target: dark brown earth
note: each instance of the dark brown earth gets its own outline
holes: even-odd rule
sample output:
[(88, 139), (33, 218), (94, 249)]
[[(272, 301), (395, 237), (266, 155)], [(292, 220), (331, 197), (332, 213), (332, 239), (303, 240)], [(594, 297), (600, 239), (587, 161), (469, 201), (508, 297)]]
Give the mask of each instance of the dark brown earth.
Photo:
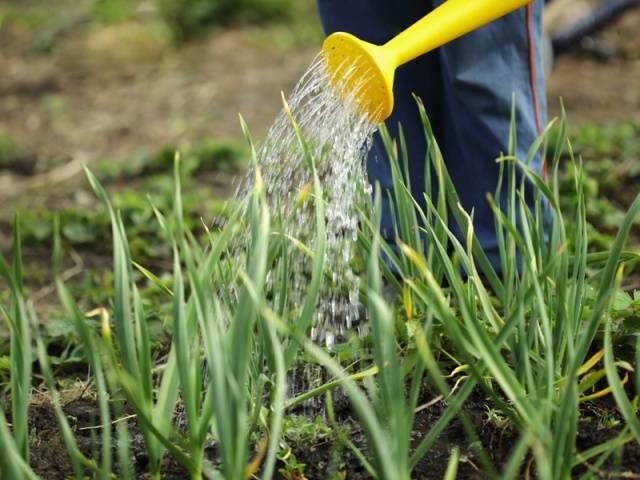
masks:
[[(458, 448), (461, 453), (457, 479), (472, 480), (483, 480), (489, 477), (483, 468), (477, 450), (470, 446), (471, 442), (459, 420), (454, 420), (445, 428), (436, 441), (413, 471), (413, 478), (427, 480), (443, 478), (453, 449)], [(508, 421), (500, 422), (489, 414), (489, 406), (482, 392), (476, 390), (465, 404), (463, 412), (476, 434), (489, 461), (499, 472), (509, 459), (518, 439), (517, 434)], [(611, 398), (604, 398), (582, 405), (576, 446), (577, 450), (582, 452), (615, 437), (620, 431), (623, 420)], [(294, 450), (299, 458), (304, 459), (308, 466), (306, 472), (309, 479), (327, 478), (324, 474), (333, 463), (337, 446), (329, 442), (316, 445), (306, 445)], [(598, 469), (594, 469), (596, 478), (613, 478), (621, 474), (626, 478), (639, 478), (640, 445), (631, 441), (621, 451), (620, 464), (615, 465), (610, 460)], [(441, 401), (417, 413), (414, 423), (413, 444), (415, 447), (443, 413), (446, 406)], [(366, 451), (365, 439), (347, 407), (343, 412), (340, 422), (352, 435), (351, 439), (361, 450)], [(351, 453), (340, 450), (341, 460), (349, 466), (347, 478), (360, 480), (370, 478)], [(523, 462), (520, 479), (536, 478), (532, 460), (528, 458)], [(573, 470), (574, 479), (586, 472), (587, 466), (578, 466)], [(431, 403), (432, 397), (426, 386), (421, 403)]]
[[(48, 480), (63, 480), (74, 474), (62, 441), (51, 405), (45, 402), (31, 405), (29, 420), (33, 434), (31, 446), (32, 465), (36, 473)], [(482, 480), (487, 476), (459, 421), (455, 420), (447, 426), (429, 452), (415, 468), (413, 479), (438, 479), (443, 478), (452, 449), (458, 447), (461, 455), (457, 479)], [(363, 480), (371, 478), (350, 451), (335, 439), (324, 439), (292, 446), (296, 459), (305, 465), (305, 477), (311, 480), (327, 478), (327, 472), (346, 472), (349, 480)], [(489, 418), (488, 407), (481, 393), (476, 393), (465, 405), (464, 414), (480, 437), (483, 448), (489, 460), (498, 470), (509, 460), (509, 456), (518, 439), (513, 429), (507, 424), (499, 424)], [(605, 398), (583, 405), (577, 440), (577, 451), (584, 451), (615, 437), (620, 431), (622, 420), (612, 400)], [(64, 410), (81, 451), (89, 457), (100, 449), (99, 422), (94, 398), (80, 396), (65, 403)], [(596, 470), (596, 478), (611, 478), (623, 472), (627, 478), (637, 478), (640, 461), (640, 446), (632, 441), (621, 450), (620, 465), (607, 462)], [(144, 479), (147, 465), (143, 440), (134, 418), (126, 420), (129, 429), (133, 467), (137, 478)], [(414, 441), (415, 446), (444, 411), (444, 404), (438, 403), (418, 413), (415, 420)], [(366, 441), (348, 407), (337, 412), (340, 423), (355, 444), (366, 452)], [(167, 457), (162, 469), (162, 479), (175, 480), (186, 478), (187, 472), (171, 458)], [(529, 462), (525, 460), (520, 478), (529, 478), (535, 474)], [(207, 450), (207, 458), (215, 462), (215, 444)], [(573, 470), (576, 477), (586, 472), (586, 465)], [(113, 458), (116, 465), (117, 454), (114, 447)], [(426, 393), (424, 402), (431, 400)], [(286, 479), (281, 474), (276, 479)]]

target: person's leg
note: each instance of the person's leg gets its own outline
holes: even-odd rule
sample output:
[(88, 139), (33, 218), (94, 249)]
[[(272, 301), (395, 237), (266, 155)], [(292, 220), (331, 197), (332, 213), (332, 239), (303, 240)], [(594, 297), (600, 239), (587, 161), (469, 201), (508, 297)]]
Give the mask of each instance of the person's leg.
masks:
[[(508, 152), (510, 116), (513, 93), (516, 101), (517, 155), (520, 160), (526, 160), (527, 151), (546, 122), (546, 107), (542, 53), (542, 0), (536, 2), (442, 47), (439, 52), (443, 70), (445, 96), (445, 131), (441, 143), (444, 159), (466, 210), (475, 209), (475, 229), (481, 243), (495, 266), (499, 264), (493, 216), (485, 197), (487, 193), (495, 192), (500, 167), (495, 161), (499, 154)], [(538, 155), (532, 162), (536, 171), (542, 168), (542, 159)]]
[[(416, 93), (424, 99), (438, 137), (441, 129), (443, 87), (441, 76), (440, 59), (433, 53), (425, 56), (398, 69), (394, 85), (395, 106), (393, 114), (386, 123), (392, 137), (397, 139), (398, 131), (398, 123), (402, 126), (407, 143), (412, 186), (415, 198), (421, 201), (423, 197), (424, 185), (424, 170), (426, 147), (423, 129), (412, 93)], [(422, 17), (431, 9), (431, 2), (423, 0), (400, 0), (391, 2), (387, 0), (317, 0), (319, 10), (325, 32), (329, 34), (338, 31), (346, 31), (374, 44), (383, 44)], [(392, 190), (392, 184), (387, 157), (379, 135), (376, 135), (367, 162), (367, 172), (371, 183), (379, 182), (384, 193)], [(383, 194), (383, 206), (382, 233), (386, 240), (395, 245), (395, 236), (388, 199)]]

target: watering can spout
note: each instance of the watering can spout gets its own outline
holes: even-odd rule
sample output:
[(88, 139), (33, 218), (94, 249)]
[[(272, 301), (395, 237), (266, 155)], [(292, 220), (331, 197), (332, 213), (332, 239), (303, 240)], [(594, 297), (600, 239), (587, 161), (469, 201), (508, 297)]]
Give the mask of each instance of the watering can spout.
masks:
[(333, 83), (340, 95), (353, 97), (359, 110), (368, 117), (371, 122), (380, 123), (390, 116), (393, 110), (393, 83), (395, 71), (398, 67), (430, 51), (515, 10), (531, 2), (533, 0), (448, 0), (413, 25), (385, 44), (380, 46), (363, 41), (348, 33), (338, 32), (328, 36), (323, 45), (322, 54)]
[(323, 45), (323, 56), (333, 83), (341, 96), (352, 96), (360, 110), (368, 116), (371, 121), (378, 123), (389, 117), (393, 109), (393, 83), (397, 62), (389, 49), (363, 41), (348, 33), (339, 32), (328, 36)]

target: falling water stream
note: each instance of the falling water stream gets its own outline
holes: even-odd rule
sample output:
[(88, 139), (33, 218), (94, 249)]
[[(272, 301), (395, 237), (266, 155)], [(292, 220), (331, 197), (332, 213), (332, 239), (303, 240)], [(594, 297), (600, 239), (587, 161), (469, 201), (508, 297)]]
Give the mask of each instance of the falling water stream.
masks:
[[(331, 346), (335, 341), (354, 329), (359, 318), (359, 278), (352, 269), (351, 261), (358, 230), (356, 204), (359, 196), (371, 193), (363, 163), (377, 127), (356, 109), (353, 95), (339, 95), (320, 55), (303, 75), (287, 100), (287, 105), (291, 115), (308, 143), (324, 193), (326, 230), (325, 273), (311, 333), (313, 340)], [(286, 109), (282, 110), (269, 130), (266, 140), (258, 150), (257, 161), (265, 186), (267, 201), (273, 217), (292, 218), (285, 235), (293, 242), (299, 241), (313, 250), (316, 240), (316, 224), (314, 202), (309, 199), (296, 209), (301, 194), (311, 188), (313, 177)], [(290, 282), (287, 294), (289, 304), (294, 308), (303, 304), (310, 276), (312, 258), (296, 248), (292, 248), (290, 258)]]
[[(313, 251), (317, 242), (316, 212), (313, 197), (313, 171), (308, 162), (309, 154), (313, 158), (324, 196), (326, 238), (324, 273), (311, 329), (311, 339), (329, 347), (346, 338), (349, 332), (361, 333), (365, 327), (359, 302), (360, 279), (351, 266), (358, 230), (358, 214), (356, 208), (360, 200), (371, 193), (365, 170), (365, 159), (377, 127), (355, 108), (358, 83), (350, 93), (339, 95), (340, 79), (331, 78), (322, 57), (318, 56), (304, 74), (286, 100), (286, 105), (274, 121), (263, 144), (257, 150), (254, 168), (258, 168), (263, 181), (268, 206), (272, 219), (286, 218), (284, 235), (288, 240), (288, 286), (283, 293), (277, 281), (277, 270), (268, 273), (266, 291), (274, 305), (280, 305), (280, 295), (286, 295), (286, 306), (291, 313), (301, 309), (306, 297), (314, 260), (307, 250)], [(288, 374), (288, 389), (290, 398), (328, 381), (329, 374), (318, 365), (300, 362), (290, 367)], [(314, 415), (323, 411), (323, 398), (311, 398), (301, 406), (303, 410)], [(250, 171), (238, 194), (241, 198), (249, 191), (255, 178), (254, 171)], [(307, 153), (301, 146), (292, 118), (307, 142)], [(248, 248), (251, 240), (248, 235), (240, 235), (241, 248)], [(344, 81), (354, 72), (344, 69)], [(345, 401), (336, 391), (338, 405)]]

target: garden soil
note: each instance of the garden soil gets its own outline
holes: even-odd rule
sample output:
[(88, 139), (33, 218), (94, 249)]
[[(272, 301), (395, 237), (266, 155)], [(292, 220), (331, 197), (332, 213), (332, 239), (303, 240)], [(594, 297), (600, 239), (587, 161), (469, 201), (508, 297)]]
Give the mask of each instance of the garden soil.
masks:
[[(328, 478), (345, 478), (351, 480), (366, 480), (370, 477), (355, 457), (334, 438), (324, 438), (290, 445), (299, 464), (304, 464), (304, 477), (277, 475), (277, 479), (317, 480)], [(31, 429), (35, 434), (31, 444), (32, 465), (36, 473), (46, 480), (63, 480), (74, 474), (56, 423), (53, 407), (45, 401), (31, 405), (29, 420)], [(481, 467), (477, 452), (471, 447), (461, 423), (455, 420), (447, 426), (429, 452), (414, 469), (414, 479), (442, 479), (453, 447), (460, 448), (461, 458), (457, 479), (481, 480), (487, 478)], [(464, 414), (481, 439), (489, 460), (498, 467), (506, 463), (518, 439), (508, 422), (492, 415), (481, 393), (476, 393), (465, 403)], [(583, 405), (577, 440), (577, 450), (582, 451), (616, 437), (623, 422), (611, 399), (604, 398)], [(81, 451), (91, 457), (93, 452), (99, 451), (99, 413), (95, 406), (95, 399), (81, 394), (66, 402), (64, 409)], [(632, 441), (625, 446), (621, 463), (615, 457), (595, 470), (597, 478), (611, 478), (610, 475), (629, 474), (628, 478), (636, 478), (634, 474), (640, 461), (640, 446)], [(145, 479), (147, 460), (142, 436), (133, 418), (127, 420), (131, 440), (132, 466), (138, 479)], [(413, 442), (416, 446), (423, 436), (444, 411), (446, 405), (440, 401), (418, 412), (414, 425)], [(365, 438), (346, 403), (336, 412), (339, 423), (349, 435), (354, 444), (366, 452)], [(179, 480), (187, 477), (188, 473), (171, 458), (167, 457), (162, 467), (162, 479)], [(530, 462), (524, 461), (520, 478), (530, 478), (535, 475)], [(211, 443), (206, 450), (206, 457), (215, 459), (216, 451), (215, 443)], [(424, 392), (422, 402), (432, 404), (430, 394)], [(586, 465), (573, 471), (578, 476), (586, 471)], [(114, 445), (113, 458), (118, 458)], [(327, 472), (333, 472), (333, 477), (327, 476)], [(125, 411), (121, 417), (128, 417)]]

